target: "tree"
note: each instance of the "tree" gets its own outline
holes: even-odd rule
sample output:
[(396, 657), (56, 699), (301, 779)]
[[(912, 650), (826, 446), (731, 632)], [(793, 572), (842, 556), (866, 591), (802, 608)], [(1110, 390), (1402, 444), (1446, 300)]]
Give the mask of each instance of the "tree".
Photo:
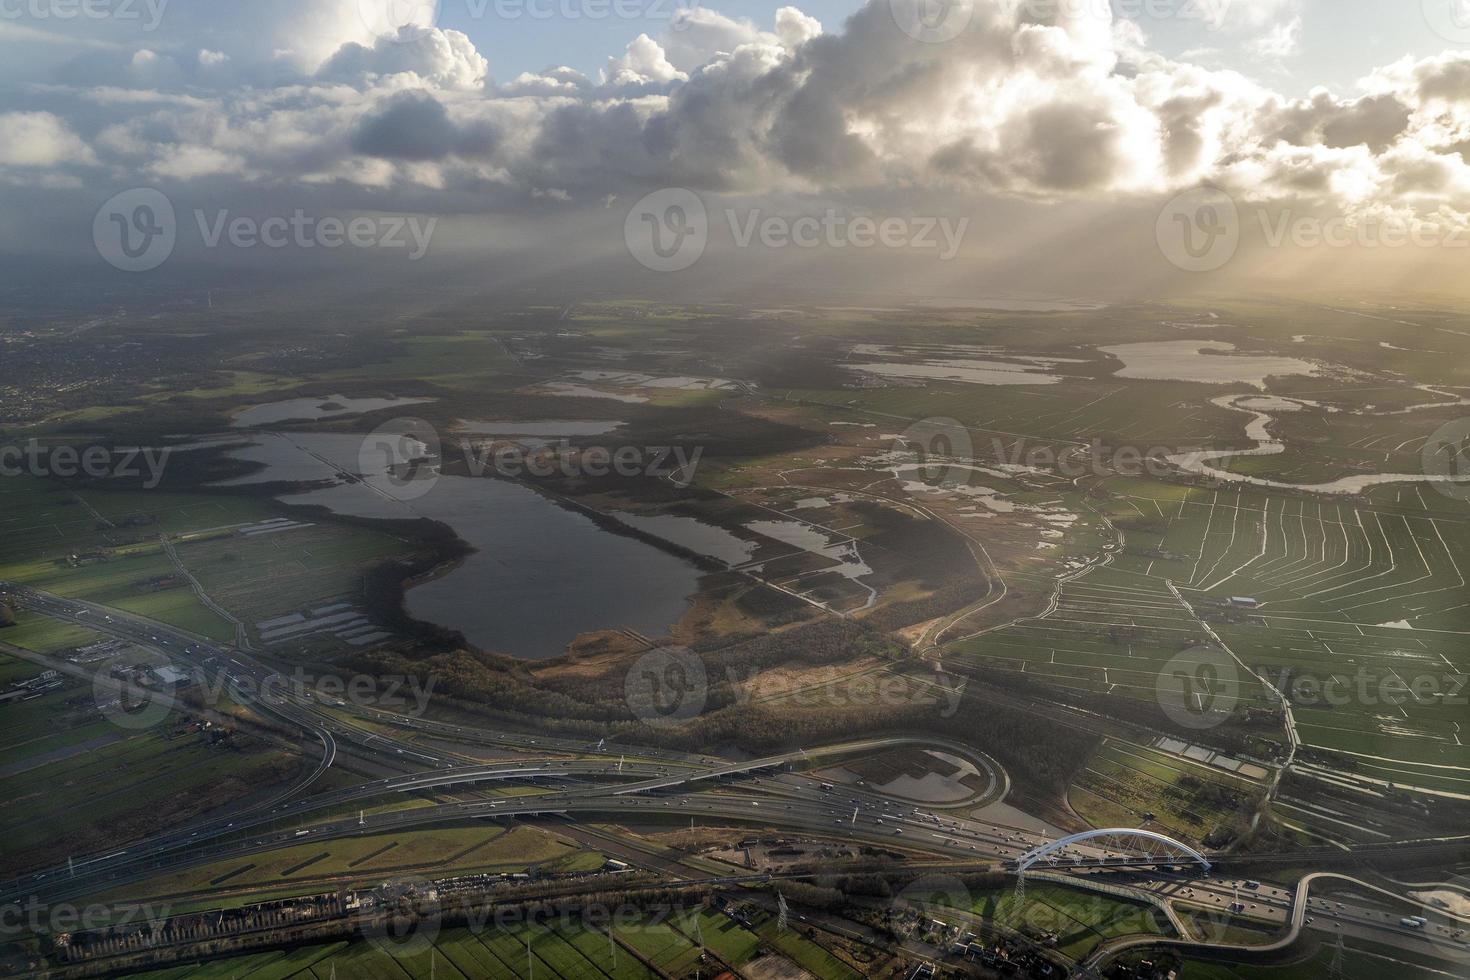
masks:
[(14, 627), (17, 623), (16, 614), (11, 606), (5, 603), (0, 603), (0, 628)]

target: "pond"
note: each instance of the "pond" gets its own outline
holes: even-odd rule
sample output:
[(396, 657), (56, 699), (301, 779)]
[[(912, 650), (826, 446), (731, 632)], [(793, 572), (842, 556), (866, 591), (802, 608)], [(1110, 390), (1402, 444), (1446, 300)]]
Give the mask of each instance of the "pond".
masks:
[(407, 591), (405, 606), (412, 617), (460, 631), (477, 647), (533, 660), (556, 656), (579, 634), (594, 630), (627, 628), (657, 639), (684, 615), (702, 573), (697, 566), (636, 538), (607, 531), (586, 514), (561, 505), (524, 485), (498, 479), (440, 475), (434, 465), (423, 465), (411, 476), (380, 447), (364, 453), (362, 436), (326, 433), (260, 434), (252, 445), (231, 450), (230, 457), (264, 464), (264, 470), (226, 483), (235, 485), (281, 481), (332, 481), (330, 486), (280, 497), (288, 504), (322, 506), (335, 514), (364, 518), (404, 520), (423, 518), (444, 523), (476, 550), (445, 573)]

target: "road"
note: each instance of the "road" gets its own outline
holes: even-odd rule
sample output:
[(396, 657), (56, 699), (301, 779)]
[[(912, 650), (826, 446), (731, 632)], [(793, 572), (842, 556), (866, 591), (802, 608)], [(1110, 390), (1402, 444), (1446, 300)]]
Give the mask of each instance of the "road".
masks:
[[(964, 746), (911, 736), (869, 738), (738, 762), (667, 750), (487, 730), (327, 700), (293, 689), (269, 666), (239, 649), (226, 649), (170, 627), (113, 609), (0, 583), (25, 608), (160, 652), (176, 663), (213, 673), (241, 700), (291, 725), (323, 747), (317, 766), (286, 793), (242, 812), (194, 822), (104, 855), (92, 856), (0, 885), (0, 901), (62, 901), (193, 867), (257, 854), (296, 844), (387, 833), (467, 820), (615, 818), (741, 823), (807, 835), (898, 847), (954, 862), (1010, 863), (1045, 840), (999, 824), (954, 817), (854, 786), (828, 786), (794, 768), (915, 743), (966, 753), (991, 777), (992, 791), (1009, 787), (1003, 770)], [(1454, 950), (1454, 930), (1469, 923), (1433, 922), (1423, 934), (1407, 934), (1395, 913), (1369, 905), (1310, 898), (1312, 883), (1340, 877), (1323, 872), (1306, 877), (1298, 889), (1246, 888), (1243, 881), (1095, 865), (1131, 857), (1084, 844), (1058, 855), (1057, 867), (1073, 869), (1077, 882), (1106, 881), (1156, 895), (1181, 908), (1217, 913), (1241, 903), (1234, 915), (1287, 930), (1278, 943), (1287, 945), (1305, 927), (1333, 929), (1407, 950)], [(436, 802), (415, 808), (343, 815), (352, 803), (386, 796), (511, 784), (535, 787), (534, 795)], [(338, 742), (369, 758), (409, 770), (315, 796), (301, 795), (336, 760)], [(490, 746), (522, 754), (513, 762), (485, 763), (424, 742), (424, 738), (451, 746)], [(1099, 956), (1161, 941), (1137, 937), (1099, 947)], [(363, 727), (392, 725), (403, 737)], [(283, 691), (278, 697), (256, 697), (260, 691)], [(1189, 940), (1164, 940), (1184, 946), (1201, 945)]]

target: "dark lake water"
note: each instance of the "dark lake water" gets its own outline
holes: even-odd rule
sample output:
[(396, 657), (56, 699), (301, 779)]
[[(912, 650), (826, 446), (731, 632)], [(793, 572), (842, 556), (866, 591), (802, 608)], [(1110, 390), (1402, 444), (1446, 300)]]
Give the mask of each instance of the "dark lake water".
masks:
[(477, 551), (445, 575), (409, 590), (405, 602), (411, 616), (462, 632), (469, 641), (484, 649), (536, 660), (559, 655), (580, 632), (627, 627), (656, 639), (682, 616), (702, 574), (696, 566), (637, 539), (604, 530), (584, 514), (566, 508), (528, 488), (502, 480), (429, 474), (421, 481), (405, 481), (391, 474), (387, 459), (377, 452), (361, 453), (362, 436), (340, 434), (259, 435), (255, 444), (231, 452), (232, 457), (266, 464), (266, 469), (234, 484), (277, 481), (341, 480), (347, 473), (364, 479), (280, 498), (286, 503), (323, 506), (339, 515), (392, 519), (428, 518), (448, 525)]

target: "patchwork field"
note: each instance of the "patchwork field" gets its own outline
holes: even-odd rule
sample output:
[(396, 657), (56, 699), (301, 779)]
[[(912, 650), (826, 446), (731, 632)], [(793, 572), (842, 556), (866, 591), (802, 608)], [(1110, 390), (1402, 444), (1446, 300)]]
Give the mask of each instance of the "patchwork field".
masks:
[(529, 980), (536, 976), (589, 980), (652, 980), (659, 977), (692, 975), (696, 969), (716, 975), (722, 963), (738, 969), (761, 957), (796, 965), (818, 980), (858, 980), (859, 972), (817, 943), (790, 930), (777, 935), (773, 921), (758, 913), (753, 932), (713, 909), (654, 911), (639, 919), (630, 908), (611, 927), (563, 917), (533, 924), (489, 922), (482, 926), (448, 928), (398, 951), (391, 944), (339, 943), (223, 960), (136, 975), (151, 980), (231, 977), (240, 980), (327, 980), (339, 976), (401, 980), (433, 977)]

